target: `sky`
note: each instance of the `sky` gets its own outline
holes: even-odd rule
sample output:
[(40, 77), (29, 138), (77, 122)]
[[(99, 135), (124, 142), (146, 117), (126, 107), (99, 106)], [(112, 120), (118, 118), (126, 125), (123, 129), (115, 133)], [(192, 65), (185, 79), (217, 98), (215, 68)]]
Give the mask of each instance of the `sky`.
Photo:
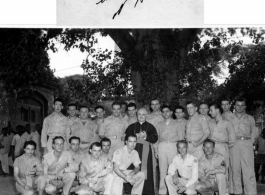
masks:
[[(84, 72), (82, 68), (80, 67), (87, 54), (86, 53), (82, 53), (79, 49), (76, 48), (69, 51), (68, 52), (63, 49), (63, 45), (58, 45), (58, 51), (55, 53), (51, 52), (53, 51), (48, 51), (49, 56), (50, 60), (50, 65), (51, 69), (53, 69), (56, 71), (54, 73), (56, 77), (63, 77), (72, 75), (77, 74), (83, 74)], [(114, 50), (115, 46), (115, 42), (108, 36), (106, 37), (102, 37), (98, 34), (97, 33), (98, 42), (99, 43), (94, 46), (99, 49), (99, 48), (103, 49)], [(221, 77), (217, 77), (213, 76), (217, 81), (220, 84), (224, 82), (225, 80), (229, 75), (228, 69), (227, 67), (222, 69), (223, 73), (224, 74), (219, 76)], [(233, 38), (236, 42), (238, 39), (243, 40), (244, 44), (250, 44), (252, 40), (248, 37), (243, 37), (241, 34), (240, 36), (236, 36)]]

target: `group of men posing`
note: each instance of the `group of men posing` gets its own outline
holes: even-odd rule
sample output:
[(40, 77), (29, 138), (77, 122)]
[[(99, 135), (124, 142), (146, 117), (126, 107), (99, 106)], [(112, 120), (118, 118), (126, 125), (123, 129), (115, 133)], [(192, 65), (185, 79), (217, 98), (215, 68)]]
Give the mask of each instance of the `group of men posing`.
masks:
[[(98, 192), (102, 194), (121, 195), (123, 191), (123, 183), (129, 183), (132, 187), (130, 194), (168, 194), (172, 195), (184, 193), (191, 195), (199, 193), (204, 194), (211, 194), (216, 191), (221, 195), (230, 194), (257, 194), (254, 167), (254, 158), (253, 145), (255, 138), (255, 122), (253, 117), (245, 113), (246, 103), (244, 99), (235, 100), (235, 114), (230, 111), (231, 103), (229, 99), (222, 99), (221, 105), (214, 103), (209, 106), (205, 103), (200, 104), (199, 109), (200, 115), (197, 111), (197, 105), (193, 102), (188, 102), (186, 108), (190, 119), (184, 120), (185, 113), (184, 108), (180, 106), (172, 110), (170, 106), (165, 105), (160, 108), (159, 100), (155, 99), (151, 101), (152, 113), (149, 114), (146, 108), (137, 109), (135, 103), (129, 103), (126, 107), (127, 113), (121, 112), (123, 106), (115, 101), (112, 105), (112, 115), (104, 119), (104, 107), (98, 105), (95, 109), (97, 117), (93, 122), (89, 117), (89, 108), (85, 106), (79, 108), (80, 117), (76, 116), (76, 104), (68, 105), (69, 117), (65, 117), (61, 112), (64, 102), (60, 99), (54, 99), (54, 112), (44, 119), (41, 137), (41, 144), (44, 154), (41, 164), (39, 159), (32, 155), (36, 145), (32, 142), (26, 142), (24, 146), (25, 153), (14, 161), (14, 168), (17, 190), (24, 194), (31, 194), (35, 188), (41, 194), (45, 191), (49, 194), (55, 193), (57, 189), (63, 188), (63, 194), (69, 194), (70, 189), (81, 195), (92, 194)], [(158, 160), (160, 181), (157, 181), (157, 158)], [(175, 114), (175, 120), (171, 117)], [(242, 178), (244, 189), (242, 190)]]

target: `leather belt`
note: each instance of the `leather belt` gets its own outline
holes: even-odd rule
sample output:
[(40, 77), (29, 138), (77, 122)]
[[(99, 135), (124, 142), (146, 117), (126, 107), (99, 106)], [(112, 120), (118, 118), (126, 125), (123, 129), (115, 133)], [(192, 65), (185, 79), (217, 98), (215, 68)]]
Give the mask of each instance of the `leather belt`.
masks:
[(251, 138), (243, 136), (237, 136), (237, 138), (236, 136), (237, 140), (247, 140), (251, 139)]
[(162, 141), (160, 142), (171, 143), (177, 143), (179, 141)]

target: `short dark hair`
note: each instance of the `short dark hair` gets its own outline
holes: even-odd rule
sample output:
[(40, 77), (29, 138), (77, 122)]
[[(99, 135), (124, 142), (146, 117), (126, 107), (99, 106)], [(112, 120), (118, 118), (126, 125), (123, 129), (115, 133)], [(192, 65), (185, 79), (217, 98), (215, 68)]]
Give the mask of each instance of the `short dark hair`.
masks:
[(65, 139), (61, 136), (55, 136), (52, 141), (52, 144), (55, 144), (55, 141), (58, 139), (62, 139), (64, 143), (65, 141)]
[(228, 101), (230, 105), (231, 102), (231, 99), (227, 98), (229, 97), (225, 97), (221, 99), (221, 103), (223, 101)]
[(238, 98), (238, 100), (237, 98), (235, 102), (244, 102), (246, 106), (246, 99), (244, 98)]
[(137, 137), (136, 134), (132, 134), (134, 133), (130, 134), (126, 134), (125, 139), (125, 141), (128, 141), (128, 138), (131, 137), (135, 137), (137, 141)]
[(34, 149), (35, 151), (37, 146), (36, 143), (32, 140), (28, 141), (27, 140), (24, 144), (23, 149), (24, 149), (29, 145), (35, 146), (34, 147)]
[(150, 106), (152, 101), (156, 101), (157, 100), (160, 104), (160, 100), (158, 98), (154, 98), (150, 100)]
[(172, 110), (172, 109), (170, 105), (166, 105), (166, 104), (162, 106), (160, 110), (162, 111), (163, 109), (168, 108), (171, 112)]
[(89, 110), (90, 110), (88, 106), (84, 105), (83, 105), (81, 106), (80, 106), (79, 110), (81, 110), (83, 108), (87, 108), (89, 112)]
[(69, 103), (67, 107), (69, 108), (71, 106), (75, 106), (76, 110), (77, 109), (77, 105), (74, 103), (70, 103), (70, 105)]
[(186, 106), (190, 104), (191, 104), (195, 107), (197, 107), (197, 103), (194, 101), (188, 101), (186, 104)]
[(55, 99), (54, 100), (54, 105), (55, 103), (56, 102), (61, 102), (63, 106), (64, 103), (62, 98), (57, 98)]
[(95, 142), (91, 144), (90, 149), (92, 150), (94, 146), (99, 147), (102, 149), (102, 145), (98, 142)]
[(121, 108), (121, 104), (118, 102), (113, 102), (112, 105), (112, 109), (114, 105), (119, 105)]
[(215, 106), (214, 107), (214, 108), (219, 110), (221, 114), (223, 113), (223, 109), (222, 108), (218, 103), (211, 103), (209, 107)]
[(175, 113), (177, 109), (181, 109), (183, 113), (184, 111), (185, 113), (184, 107), (180, 106), (178, 106), (174, 109)]
[(203, 143), (203, 145), (204, 147), (206, 143), (212, 143), (214, 148), (215, 146), (215, 142), (210, 139), (206, 139)]
[(185, 144), (187, 148), (188, 146), (188, 142), (185, 140), (179, 140), (176, 145), (177, 145), (177, 148), (179, 144)]
[(81, 141), (79, 137), (75, 136), (71, 136), (73, 137), (70, 137), (69, 142), (70, 144), (72, 140), (78, 140), (80, 144), (80, 140)]
[(98, 109), (102, 109), (104, 111), (105, 110), (103, 106), (101, 105), (99, 105), (95, 107), (94, 110), (96, 111)]
[(204, 104), (207, 105), (208, 109), (209, 108), (209, 104), (205, 102), (201, 102), (199, 105), (199, 107)]
[(126, 105), (126, 108), (128, 104), (125, 102), (121, 102), (120, 105)]
[(110, 142), (111, 145), (111, 140), (108, 138), (105, 137), (100, 140), (100, 144), (102, 145), (102, 142)]
[(127, 110), (129, 107), (135, 107), (136, 110), (137, 108), (137, 107), (135, 103), (134, 102), (130, 102), (127, 106)]

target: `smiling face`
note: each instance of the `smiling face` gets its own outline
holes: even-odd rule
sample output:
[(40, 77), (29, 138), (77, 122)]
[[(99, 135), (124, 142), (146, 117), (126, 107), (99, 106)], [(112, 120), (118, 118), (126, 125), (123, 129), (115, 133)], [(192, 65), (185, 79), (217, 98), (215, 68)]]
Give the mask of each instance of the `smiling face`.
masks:
[(187, 107), (187, 111), (189, 115), (189, 116), (193, 116), (196, 112), (197, 111), (197, 107), (195, 106), (191, 103), (192, 104), (188, 104)]
[(136, 115), (137, 110), (133, 105), (132, 107), (128, 107), (128, 113), (130, 117), (135, 117)]
[(180, 155), (183, 156), (187, 154), (187, 145), (184, 143), (178, 143), (177, 145), (177, 149)]
[(102, 153), (102, 151), (101, 147), (99, 147), (95, 145), (91, 148), (93, 149), (90, 149), (90, 152), (92, 156), (96, 159), (98, 159)]
[(147, 111), (144, 109), (142, 108), (138, 110), (137, 113), (137, 117), (139, 122), (145, 122), (146, 120), (147, 115)]
[(205, 143), (203, 148), (206, 155), (210, 155), (214, 152), (214, 148), (213, 143), (209, 142), (207, 142)]
[(128, 137), (128, 139), (129, 140), (125, 141), (127, 146), (130, 150), (133, 150), (135, 148), (137, 140), (135, 137)]
[(60, 113), (63, 108), (62, 102), (58, 101), (54, 101), (56, 102), (53, 104), (54, 111), (58, 113)]
[(64, 140), (62, 139), (56, 139), (53, 145), (55, 151), (60, 152), (62, 152), (64, 147)]
[(152, 100), (151, 103), (151, 107), (153, 111), (154, 112), (155, 112), (159, 111), (160, 107), (160, 105), (159, 100)]
[(209, 111), (208, 105), (206, 104), (201, 104), (199, 110), (200, 114), (205, 115), (207, 115)]
[(177, 119), (182, 119), (183, 118), (185, 114), (182, 109), (176, 109), (175, 111), (175, 115)]
[(113, 105), (112, 108), (112, 112), (114, 116), (115, 117), (119, 117), (121, 113), (121, 106), (119, 105)]
[(103, 141), (102, 144), (102, 151), (107, 154), (108, 154), (110, 149), (111, 143), (108, 141)]
[(164, 119), (168, 119), (171, 118), (172, 115), (172, 111), (168, 108), (163, 108), (162, 111), (162, 117), (163, 115)]
[(68, 116), (74, 117), (76, 114), (76, 106), (68, 106), (68, 108), (67, 113), (70, 115)]

